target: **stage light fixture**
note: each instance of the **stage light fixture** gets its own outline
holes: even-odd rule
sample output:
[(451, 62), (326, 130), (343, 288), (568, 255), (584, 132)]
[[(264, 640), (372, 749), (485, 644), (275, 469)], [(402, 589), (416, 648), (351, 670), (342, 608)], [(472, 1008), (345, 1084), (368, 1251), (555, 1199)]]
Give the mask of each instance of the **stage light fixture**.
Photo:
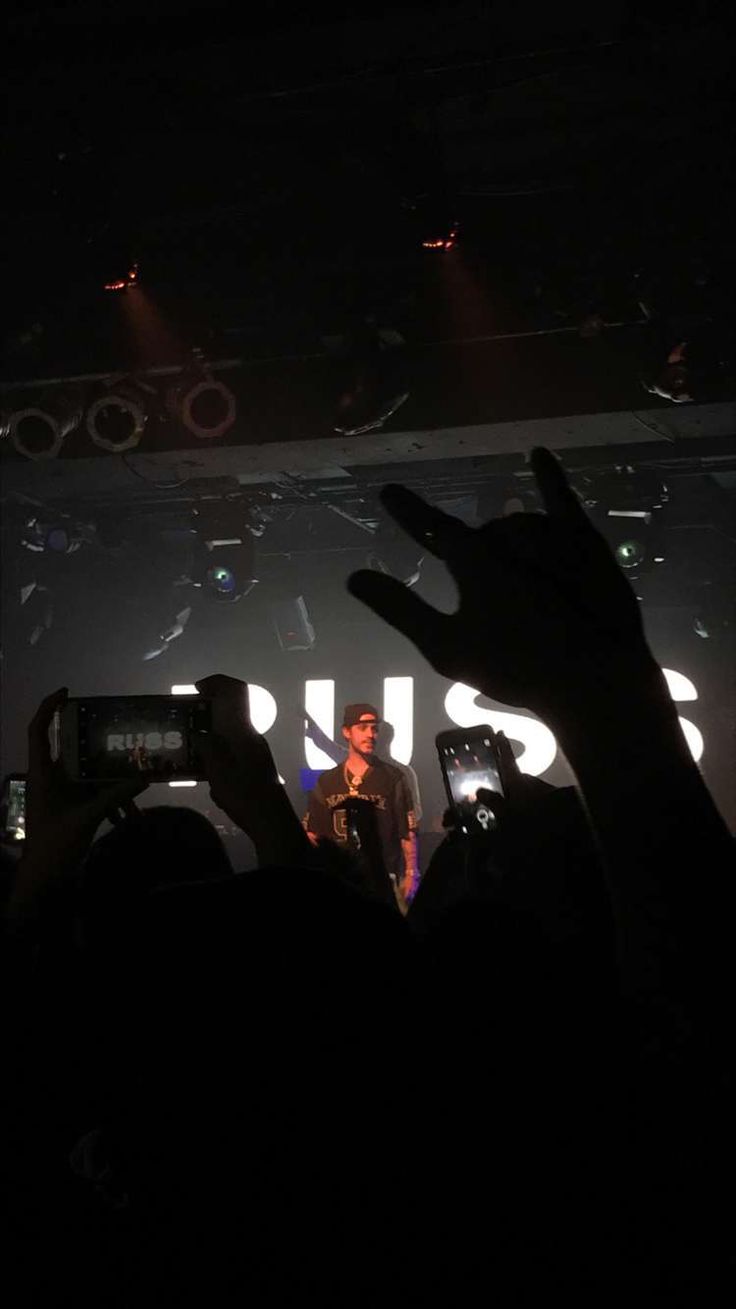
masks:
[(265, 572), (263, 578), (270, 616), (279, 646), (285, 652), (311, 650), (316, 643), (317, 637), (304, 592), (303, 570), (291, 554), (270, 555), (264, 562)]
[(193, 435), (200, 440), (218, 440), (232, 428), (237, 416), (237, 404), (235, 395), (220, 379), (212, 375), (200, 352), (196, 350), (192, 363), (174, 386), (169, 389), (166, 399), (167, 407), (174, 417)]
[(422, 248), (432, 250), (448, 251), (454, 248), (457, 242), (458, 232), (458, 224), (451, 224), (443, 235), (436, 235), (422, 241)]
[(366, 560), (367, 567), (391, 576), (401, 581), (406, 587), (412, 587), (419, 581), (424, 560), (424, 555), (418, 555), (408, 541), (400, 539), (399, 534), (388, 529), (377, 534), (374, 548), (369, 551)]
[(211, 565), (206, 574), (207, 585), (218, 599), (229, 601), (234, 599), (237, 587), (237, 577), (230, 567), (222, 563)]
[(47, 587), (34, 580), (20, 588), (19, 599), (26, 623), (27, 641), (29, 645), (36, 646), (53, 624), (54, 610), (52, 595)]
[(653, 566), (663, 563), (665, 556), (659, 521), (653, 511), (644, 511), (637, 515), (608, 510), (603, 531), (613, 550), (616, 561), (625, 573), (633, 579), (650, 570)]
[(620, 567), (633, 580), (663, 562), (665, 558), (661, 528), (663, 511), (669, 500), (668, 488), (656, 473), (624, 465), (597, 477), (584, 478), (582, 488), (578, 491), (598, 528), (606, 538)]
[(181, 403), (181, 420), (186, 428), (199, 439), (209, 440), (221, 438), (234, 424), (236, 416), (236, 401), (233, 392), (219, 380), (211, 378), (198, 382), (183, 395)]
[(108, 388), (88, 407), (86, 418), (87, 431), (96, 445), (113, 453), (120, 453), (138, 446), (142, 438), (147, 420), (145, 396), (138, 386), (128, 381), (109, 382)]
[(285, 651), (296, 651), (311, 650), (316, 643), (316, 632), (311, 620), (304, 597), (300, 594), (287, 597), (281, 597), (273, 600), (271, 604), (271, 613), (280, 648)]
[(56, 518), (45, 518), (34, 515), (27, 518), (22, 531), (21, 546), (34, 553), (47, 553), (59, 556), (71, 555), (81, 549), (84, 544), (91, 544), (95, 539), (95, 529), (93, 525), (82, 523), (65, 514), (61, 514)]
[(360, 435), (383, 427), (385, 423), (408, 398), (410, 393), (406, 373), (405, 340), (395, 328), (379, 328), (373, 318), (366, 318), (355, 331), (336, 337), (323, 338), (328, 349), (339, 361), (340, 386), (334, 430), (346, 436)]
[(143, 655), (143, 662), (150, 661), (166, 652), (173, 641), (183, 634), (193, 609), (189, 606), (175, 615), (174, 621), (164, 632), (160, 633), (159, 638), (160, 643)]
[(133, 263), (124, 274), (104, 283), (104, 290), (110, 292), (121, 292), (139, 284), (139, 268), (137, 263)]
[(668, 355), (666, 364), (655, 378), (642, 378), (642, 384), (646, 391), (677, 404), (688, 403), (693, 401), (691, 372), (686, 357), (686, 343), (682, 342), (675, 346)]
[(411, 222), (417, 241), (421, 248), (434, 251), (447, 251), (455, 247), (459, 232), (459, 221), (453, 213), (454, 205), (451, 198), (441, 190), (433, 190), (405, 198), (402, 202), (402, 208), (412, 215)]
[(6, 414), (2, 424), (3, 434), (8, 436), (19, 453), (35, 461), (55, 458), (61, 452), (65, 438), (79, 425), (83, 413), (79, 393), (65, 390), (57, 393), (50, 391), (37, 399), (37, 403), (26, 404)]
[(646, 546), (643, 541), (635, 538), (627, 538), (619, 543), (614, 552), (616, 560), (623, 569), (628, 570), (640, 567), (646, 558)]
[(640, 379), (645, 390), (675, 404), (679, 404), (730, 397), (734, 376), (734, 335), (732, 327), (717, 320), (690, 321), (686, 331), (686, 339), (675, 340), (661, 366)]
[(699, 590), (696, 609), (693, 620), (693, 630), (701, 639), (714, 640), (722, 640), (734, 634), (734, 608), (731, 588), (725, 589), (705, 583)]
[(254, 553), (252, 547), (246, 542), (235, 545), (209, 547), (209, 555), (199, 581), (195, 581), (195, 586), (201, 586), (206, 596), (219, 604), (230, 604), (235, 603), (246, 597), (258, 583), (258, 579), (255, 575)]
[(251, 518), (248, 506), (240, 501), (214, 504), (202, 502), (191, 512), (197, 538), (193, 568), (192, 583), (210, 598), (220, 604), (237, 602), (250, 593), (257, 584), (255, 540), (264, 533), (261, 518)]

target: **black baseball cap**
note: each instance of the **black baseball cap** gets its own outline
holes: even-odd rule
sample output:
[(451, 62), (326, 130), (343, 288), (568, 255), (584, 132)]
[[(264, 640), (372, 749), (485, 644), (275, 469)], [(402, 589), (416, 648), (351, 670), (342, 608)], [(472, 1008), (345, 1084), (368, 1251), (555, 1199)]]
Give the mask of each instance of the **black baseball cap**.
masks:
[(382, 721), (377, 710), (372, 704), (365, 703), (346, 704), (344, 711), (343, 722), (343, 726), (350, 727), (357, 725), (364, 716), (371, 715), (378, 724)]

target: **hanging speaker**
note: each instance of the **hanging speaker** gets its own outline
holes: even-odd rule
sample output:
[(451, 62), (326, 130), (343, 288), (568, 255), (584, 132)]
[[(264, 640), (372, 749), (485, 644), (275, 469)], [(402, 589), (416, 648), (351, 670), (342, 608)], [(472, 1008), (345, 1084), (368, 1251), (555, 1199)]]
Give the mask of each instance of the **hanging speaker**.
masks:
[(304, 650), (312, 649), (316, 642), (316, 633), (310, 619), (304, 597), (299, 597), (276, 600), (272, 602), (271, 609), (274, 624), (280, 647), (285, 651)]

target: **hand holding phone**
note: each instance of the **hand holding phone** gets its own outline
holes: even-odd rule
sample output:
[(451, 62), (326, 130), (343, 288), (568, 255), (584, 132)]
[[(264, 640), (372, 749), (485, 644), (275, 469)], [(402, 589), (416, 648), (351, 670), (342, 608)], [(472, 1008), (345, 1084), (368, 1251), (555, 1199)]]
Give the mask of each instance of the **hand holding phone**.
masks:
[(210, 698), (212, 705), (212, 732), (201, 740), (201, 749), (205, 760), (212, 799), (254, 841), (260, 865), (298, 866), (311, 858), (310, 843), (282, 785), (267, 739), (255, 731), (250, 720), (247, 683), (217, 673), (195, 683), (201, 694)]
[[(27, 836), (10, 898), (6, 907), (7, 919), (12, 931), (31, 932), (48, 902), (53, 903), (52, 890), (76, 874), (103, 819), (114, 812), (127, 809), (136, 796), (146, 789), (147, 781), (140, 775), (98, 783), (71, 779), (59, 759), (53, 757), (52, 726), (58, 722), (69, 697), (66, 688), (60, 688), (42, 701), (28, 727), (28, 769), (26, 803)], [(58, 731), (54, 734), (58, 745)]]
[(211, 705), (206, 696), (186, 696), (126, 695), (68, 699), (57, 716), (55, 751), (70, 778), (81, 781), (107, 781), (138, 778), (145, 782), (163, 782), (175, 780), (200, 780), (205, 776), (197, 744), (197, 732), (211, 731)]
[(490, 806), (479, 799), (478, 792), (485, 790), (503, 796), (504, 790), (501, 778), (501, 767), (494, 733), (488, 725), (482, 725), (467, 729), (458, 728), (437, 734), (436, 743), (441, 769), (449, 804), (454, 817), (456, 827), (467, 833), (487, 831), (495, 825), (495, 817)]
[(24, 841), (26, 834), (26, 779), (25, 774), (12, 774), (5, 777), (2, 788), (2, 798), (0, 802), (1, 840), (12, 843)]

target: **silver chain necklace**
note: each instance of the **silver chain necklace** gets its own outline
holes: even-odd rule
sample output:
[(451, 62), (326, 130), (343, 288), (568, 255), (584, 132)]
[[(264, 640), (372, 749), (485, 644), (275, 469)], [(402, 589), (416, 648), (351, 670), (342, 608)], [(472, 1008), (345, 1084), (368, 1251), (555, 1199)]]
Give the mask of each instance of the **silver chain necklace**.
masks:
[(360, 775), (352, 774), (352, 777), (348, 772), (348, 768), (346, 763), (344, 772), (346, 783), (349, 789), (351, 795), (358, 795), (359, 793), (358, 789), (362, 784), (366, 774)]

